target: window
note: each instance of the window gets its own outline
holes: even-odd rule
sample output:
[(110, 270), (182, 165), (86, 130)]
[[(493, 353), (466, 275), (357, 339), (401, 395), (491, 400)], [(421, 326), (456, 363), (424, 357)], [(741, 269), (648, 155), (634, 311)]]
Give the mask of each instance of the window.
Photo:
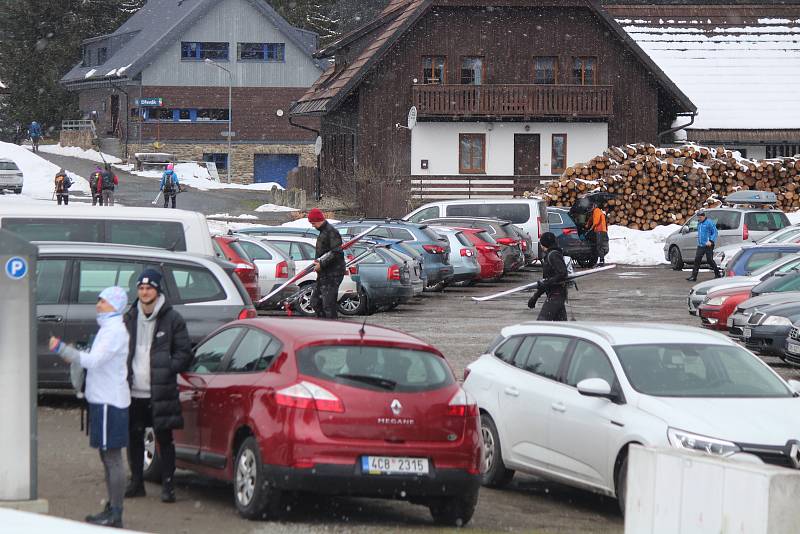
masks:
[(194, 110), (196, 114), (196, 121), (219, 121), (223, 122), (228, 121), (228, 108), (204, 108)]
[(567, 385), (576, 386), (580, 381), (591, 378), (600, 378), (606, 381), (608, 384), (613, 386), (616, 377), (613, 369), (605, 354), (600, 348), (593, 344), (585, 341), (578, 341), (572, 356), (566, 379)]
[(84, 47), (82, 50), (82, 62), (81, 66), (86, 67), (92, 66), (91, 65), (91, 51), (88, 47)]
[(565, 352), (570, 342), (569, 338), (557, 336), (543, 335), (539, 336), (527, 336), (520, 346), (514, 358), (514, 365), (530, 372), (549, 379), (556, 379)]
[(67, 263), (67, 259), (41, 259), (37, 262), (36, 271), (36, 304), (58, 304), (64, 280)]
[(107, 49), (106, 47), (102, 47), (97, 50), (97, 65), (101, 65), (105, 63), (107, 60)]
[(500, 219), (516, 224), (522, 224), (528, 222), (531, 216), (530, 205), (526, 203), (509, 203), (495, 204), (491, 203), (475, 204), (455, 204), (446, 206), (446, 212), (448, 217), (454, 216), (461, 217), (465, 216), (472, 217), (482, 217)]
[[(142, 108), (142, 119), (148, 122), (228, 122), (228, 109), (224, 108)], [(132, 116), (138, 117), (139, 109), (133, 109)]]
[(239, 60), (246, 61), (279, 62), (285, 61), (285, 43), (238, 43), (237, 48), (237, 56)]
[(290, 241), (276, 241), (270, 240), (269, 243), (279, 250), (284, 256), (293, 260), (294, 261), (304, 261), (314, 259), (315, 253), (314, 247), (305, 243), (301, 243)]
[(463, 174), (476, 174), (485, 172), (485, 134), (460, 134), (459, 139), (459, 172)]
[(216, 166), (218, 170), (227, 170), (227, 154), (217, 153), (203, 153), (203, 161), (209, 162), (213, 162)]
[(248, 256), (252, 260), (272, 260), (273, 258), (271, 254), (264, 248), (256, 244), (251, 242), (239, 241), (238, 243)]
[(548, 212), (548, 224), (553, 225), (559, 225), (563, 224), (563, 221), (561, 215), (557, 213), (552, 212)]
[(265, 351), (269, 347), (273, 340), (270, 336), (260, 331), (248, 328), (247, 332), (238, 345), (231, 358), (227, 371), (237, 373), (243, 373), (260, 371), (266, 368), (267, 361), (263, 359)]
[(713, 210), (708, 212), (708, 216), (716, 225), (718, 230), (738, 230), (741, 219), (741, 213), (736, 211), (731, 211)]
[(576, 85), (594, 85), (597, 83), (596, 62), (596, 58), (592, 57), (575, 57), (573, 65), (573, 83)]
[(129, 303), (136, 299), (136, 281), (139, 274), (144, 268), (143, 264), (119, 261), (106, 261), (84, 260), (80, 261), (79, 274), (78, 304), (95, 304), (101, 291), (108, 287), (118, 286), (128, 290)]
[(162, 248), (174, 251), (186, 251), (186, 244), (183, 226), (180, 222), (169, 222), (149, 221), (146, 225), (136, 220), (109, 220), (107, 224), (107, 237), (106, 241), (110, 243), (143, 246)]
[(551, 174), (560, 174), (564, 172), (567, 164), (567, 134), (553, 134), (552, 137), (551, 164)]
[[(791, 157), (800, 154), (800, 145), (794, 144), (796, 145), (766, 145), (766, 158), (768, 159), (780, 157)], [(745, 156), (743, 153), (742, 155), (744, 158)]]
[(202, 374), (214, 373), (220, 370), (220, 364), (232, 345), (242, 332), (242, 328), (229, 328), (217, 334), (195, 349), (195, 357), (189, 371), (192, 372)]
[(219, 60), (229, 60), (229, 43), (225, 42), (181, 42), (181, 60), (202, 60), (206, 59)]
[(464, 85), (481, 85), (484, 81), (483, 57), (463, 57), (461, 61), (461, 68), (460, 83)]
[(80, 242), (101, 242), (102, 228), (102, 221), (91, 221), (75, 219), (69, 219), (49, 218), (45, 219), (25, 218), (4, 218), (2, 222), (3, 229), (13, 232), (30, 241), (57, 241)]
[(415, 241), (413, 234), (408, 230), (401, 228), (389, 228), (390, 237), (393, 239), (400, 239), (406, 241)]
[(746, 214), (745, 221), (749, 231), (767, 231), (772, 232), (783, 228), (790, 225), (788, 219), (784, 213), (778, 212), (751, 212)]
[(170, 270), (177, 290), (179, 302), (185, 304), (199, 302), (207, 302), (226, 299), (226, 294), (219, 282), (213, 274), (207, 270), (199, 267), (172, 266)]
[(411, 222), (418, 223), (430, 219), (437, 218), (439, 215), (439, 209), (436, 205), (422, 210), (415, 214), (410, 217), (409, 220)]
[(558, 76), (557, 67), (558, 64), (557, 57), (536, 57), (534, 60), (534, 84), (556, 84)]
[(513, 357), (523, 338), (522, 336), (514, 336), (507, 340), (494, 351), (495, 356), (508, 363), (511, 363)]
[(446, 84), (446, 58), (443, 56), (427, 56), (422, 59), (423, 68), (422, 83), (425, 84)]

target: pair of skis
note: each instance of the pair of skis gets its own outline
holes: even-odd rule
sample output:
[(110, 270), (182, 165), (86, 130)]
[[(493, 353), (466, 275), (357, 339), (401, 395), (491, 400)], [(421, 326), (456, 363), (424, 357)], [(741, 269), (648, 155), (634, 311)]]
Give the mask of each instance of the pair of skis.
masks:
[[(538, 284), (539, 281), (516, 287), (505, 291), (480, 297), (472, 297), (473, 300), (480, 302), (491, 300), (523, 291), (535, 288)], [(611, 264), (604, 266), (585, 270), (568, 275), (567, 280), (570, 281), (579, 278), (616, 268), (616, 264)]]

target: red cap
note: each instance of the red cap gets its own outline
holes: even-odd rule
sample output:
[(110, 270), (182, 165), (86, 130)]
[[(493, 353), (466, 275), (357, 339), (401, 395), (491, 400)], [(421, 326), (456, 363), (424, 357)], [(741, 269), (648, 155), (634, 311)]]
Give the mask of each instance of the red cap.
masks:
[(310, 223), (315, 223), (322, 222), (326, 219), (323, 213), (319, 208), (312, 208), (308, 213), (307, 217)]

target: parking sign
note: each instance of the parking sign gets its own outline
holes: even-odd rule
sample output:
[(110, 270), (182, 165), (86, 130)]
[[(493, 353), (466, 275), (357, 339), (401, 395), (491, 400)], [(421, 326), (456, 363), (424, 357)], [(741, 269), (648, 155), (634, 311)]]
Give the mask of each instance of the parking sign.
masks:
[(5, 270), (8, 277), (14, 280), (20, 280), (26, 276), (28, 269), (26, 260), (20, 257), (12, 257), (6, 261)]

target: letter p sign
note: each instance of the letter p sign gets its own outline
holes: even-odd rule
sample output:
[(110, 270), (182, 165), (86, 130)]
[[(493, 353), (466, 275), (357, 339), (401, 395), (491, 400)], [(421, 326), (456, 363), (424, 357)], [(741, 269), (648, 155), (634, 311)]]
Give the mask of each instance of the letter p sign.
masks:
[(27, 262), (23, 258), (17, 257), (13, 257), (8, 259), (5, 265), (5, 272), (8, 277), (14, 280), (18, 280), (23, 278), (27, 275), (28, 267)]

